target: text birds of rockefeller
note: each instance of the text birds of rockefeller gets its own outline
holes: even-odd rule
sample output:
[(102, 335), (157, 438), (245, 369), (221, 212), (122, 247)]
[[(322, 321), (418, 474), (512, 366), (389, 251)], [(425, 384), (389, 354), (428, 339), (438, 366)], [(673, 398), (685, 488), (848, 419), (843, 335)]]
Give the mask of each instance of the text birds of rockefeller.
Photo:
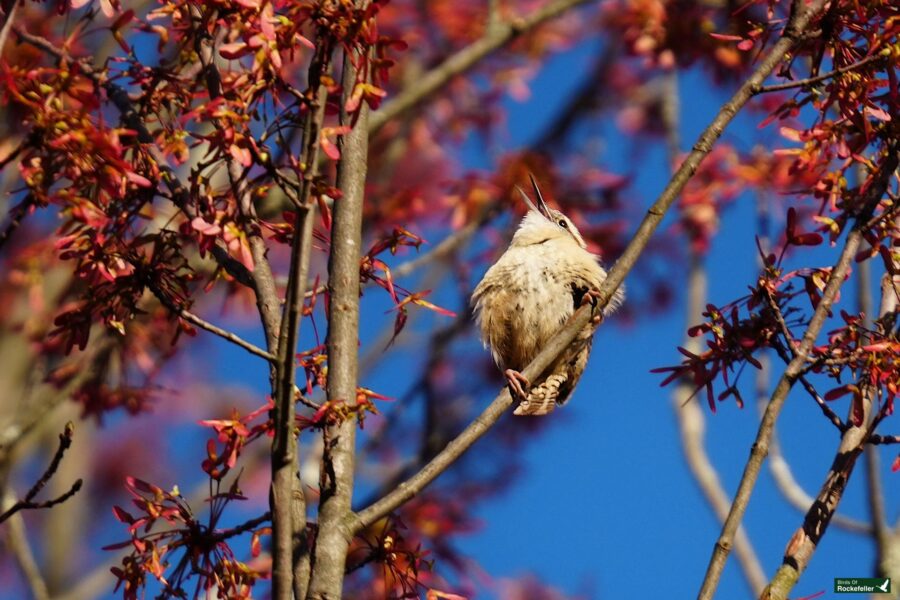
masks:
[[(536, 182), (532, 179), (537, 205), (519, 188), (520, 193), (530, 209), (521, 222), (507, 250), (487, 272), (473, 293), (472, 300), (482, 340), (491, 350), (495, 361), (504, 372), (513, 396), (519, 400), (515, 415), (545, 415), (568, 400), (583, 373), (590, 353), (595, 324), (590, 323), (532, 385), (520, 372), (527, 366), (583, 303), (593, 301), (594, 295), (607, 276), (597, 256), (587, 251), (586, 244), (571, 220), (560, 212), (546, 206)], [(603, 312), (607, 316), (621, 304), (625, 295), (620, 287)]]

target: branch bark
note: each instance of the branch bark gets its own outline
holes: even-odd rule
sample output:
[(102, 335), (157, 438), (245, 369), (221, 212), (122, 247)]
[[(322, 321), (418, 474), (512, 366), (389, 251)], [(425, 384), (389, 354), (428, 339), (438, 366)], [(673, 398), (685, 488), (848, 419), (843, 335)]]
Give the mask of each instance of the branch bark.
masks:
[[(343, 195), (335, 204), (329, 263), (330, 302), (328, 312), (329, 328), (327, 342), (328, 363), (327, 396), (329, 402), (340, 402), (355, 406), (358, 375), (358, 343), (362, 215), (368, 156), (368, 106), (363, 102), (350, 132), (343, 137), (340, 144), (341, 157), (337, 174), (337, 185)], [(346, 556), (353, 533), (345, 525), (346, 516), (351, 512), (357, 420), (352, 416), (338, 424), (326, 427), (324, 434), (324, 449), (320, 489), (318, 529), (313, 553), (311, 578), (307, 598), (317, 600), (338, 600), (341, 596), (346, 564)], [(344, 58), (341, 124), (350, 123), (345, 108), (357, 77), (356, 57), (348, 52)]]

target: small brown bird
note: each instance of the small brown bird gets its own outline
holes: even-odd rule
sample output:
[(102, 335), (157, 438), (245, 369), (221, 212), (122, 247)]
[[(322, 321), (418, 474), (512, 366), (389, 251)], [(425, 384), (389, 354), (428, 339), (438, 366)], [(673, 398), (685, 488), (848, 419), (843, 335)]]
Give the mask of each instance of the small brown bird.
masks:
[[(588, 324), (571, 345), (550, 365), (533, 385), (519, 372), (528, 365), (582, 304), (592, 301), (608, 273), (600, 266), (597, 256), (587, 251), (584, 240), (569, 218), (546, 205), (536, 182), (531, 178), (537, 205), (518, 187), (520, 193), (530, 209), (519, 225), (509, 247), (476, 287), (472, 297), (477, 320), (485, 347), (490, 347), (494, 360), (504, 372), (512, 394), (520, 401), (514, 415), (544, 415), (566, 402), (582, 375), (590, 353), (595, 324)], [(604, 311), (607, 316), (622, 303), (625, 293), (619, 288)]]

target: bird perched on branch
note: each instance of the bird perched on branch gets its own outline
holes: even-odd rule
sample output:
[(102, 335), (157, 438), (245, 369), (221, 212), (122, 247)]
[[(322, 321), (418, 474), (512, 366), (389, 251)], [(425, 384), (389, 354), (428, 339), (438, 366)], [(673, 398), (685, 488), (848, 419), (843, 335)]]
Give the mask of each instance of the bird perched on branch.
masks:
[[(515, 233), (508, 249), (488, 271), (473, 293), (472, 300), (482, 340), (505, 375), (511, 392), (519, 402), (514, 415), (544, 415), (566, 402), (582, 375), (590, 353), (595, 324), (590, 322), (573, 342), (532, 384), (519, 372), (528, 365), (582, 304), (595, 301), (598, 289), (607, 276), (596, 255), (589, 252), (582, 237), (570, 219), (560, 212), (547, 206), (533, 176), (531, 180), (537, 205), (521, 189), (517, 188), (529, 209)], [(603, 312), (607, 316), (620, 305), (624, 298), (623, 289), (618, 289)]]

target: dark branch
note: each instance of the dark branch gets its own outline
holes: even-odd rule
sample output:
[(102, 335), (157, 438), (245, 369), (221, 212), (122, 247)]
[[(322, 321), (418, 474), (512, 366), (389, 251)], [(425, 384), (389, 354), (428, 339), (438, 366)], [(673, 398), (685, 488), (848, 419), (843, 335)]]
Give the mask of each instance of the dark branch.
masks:
[(64, 431), (59, 436), (59, 445), (50, 463), (41, 476), (29, 490), (23, 499), (18, 501), (0, 515), (0, 524), (21, 510), (40, 509), (50, 508), (64, 502), (73, 496), (81, 489), (83, 482), (80, 478), (75, 481), (69, 490), (57, 497), (49, 500), (35, 502), (34, 499), (56, 473), (65, 454), (71, 445), (74, 432), (74, 426), (70, 421), (65, 427)]

